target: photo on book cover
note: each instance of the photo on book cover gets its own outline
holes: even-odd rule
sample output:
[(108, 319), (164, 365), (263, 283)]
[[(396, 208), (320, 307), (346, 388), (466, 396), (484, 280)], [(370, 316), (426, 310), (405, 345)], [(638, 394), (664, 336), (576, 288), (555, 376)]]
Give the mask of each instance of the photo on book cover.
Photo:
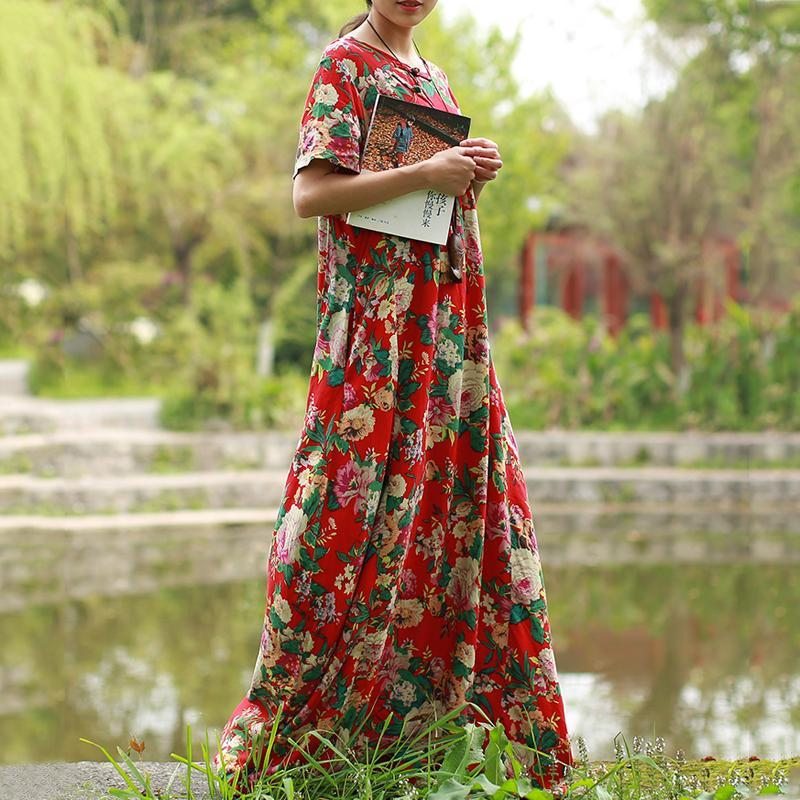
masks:
[[(362, 170), (381, 171), (417, 163), (427, 159), (441, 151), (457, 145), (469, 135), (471, 121), (468, 117), (379, 94), (375, 105), (361, 161)], [(348, 215), (347, 221), (353, 225), (406, 237), (445, 244), (455, 198), (432, 190), (421, 190)]]
[(425, 160), (440, 151), (457, 145), (468, 136), (470, 124), (469, 118), (432, 108), (386, 96), (379, 96), (362, 159), (362, 168), (374, 171), (380, 171)]

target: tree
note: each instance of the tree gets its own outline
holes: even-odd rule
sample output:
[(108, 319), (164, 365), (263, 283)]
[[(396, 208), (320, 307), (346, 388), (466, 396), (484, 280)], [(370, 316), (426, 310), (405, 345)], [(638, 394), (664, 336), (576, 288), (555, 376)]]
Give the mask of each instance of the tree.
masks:
[(796, 223), (800, 199), (800, 184), (796, 177), (800, 170), (800, 98), (796, 90), (800, 77), (800, 3), (784, 0), (645, 0), (646, 11), (672, 37), (693, 39), (706, 45), (694, 63), (714, 63), (717, 85), (730, 87), (724, 105), (709, 107), (709, 115), (716, 117), (719, 134), (725, 138), (738, 137), (736, 148), (743, 175), (736, 224), (738, 241), (749, 263), (751, 296), (776, 300), (797, 289), (797, 253), (800, 248), (800, 232)]
[(33, 0), (9, 0), (0, 6), (0, 139), (0, 172), (3, 176), (3, 191), (0, 195), (0, 260), (11, 261), (22, 253), (37, 256), (50, 252), (66, 253), (66, 275), (75, 279), (81, 272), (80, 250), (83, 242), (105, 234), (120, 218), (128, 203), (142, 200), (127, 193), (141, 156), (138, 139), (130, 134), (132, 122), (144, 99), (139, 87), (101, 61), (97, 54), (114, 39), (100, 16), (80, 7), (68, 15), (61, 8)]
[(664, 298), (668, 311), (673, 373), (684, 376), (683, 340), (694, 286), (700, 275), (712, 280), (703, 252), (704, 242), (713, 234), (720, 232), (727, 205), (724, 177), (725, 151), (715, 139), (713, 126), (709, 124), (706, 110), (714, 101), (714, 84), (689, 81), (681, 82), (663, 101), (652, 102), (639, 118), (616, 113), (606, 117), (598, 137), (588, 140), (572, 179), (573, 213), (591, 229), (602, 234), (623, 251), (636, 287), (644, 293), (657, 292)]
[(788, 54), (800, 52), (800, 8), (794, 0), (643, 0), (644, 10), (670, 34), (680, 36), (698, 36), (713, 41), (724, 50), (736, 54)]

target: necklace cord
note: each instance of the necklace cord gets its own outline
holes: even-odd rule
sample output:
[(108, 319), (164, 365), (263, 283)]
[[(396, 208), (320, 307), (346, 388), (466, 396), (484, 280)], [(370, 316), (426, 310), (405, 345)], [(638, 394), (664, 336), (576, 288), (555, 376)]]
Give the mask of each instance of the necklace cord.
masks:
[[(420, 71), (418, 67), (414, 67), (409, 65), (398, 56), (378, 31), (370, 19), (367, 16), (366, 21), (375, 34), (396, 60), (406, 65), (415, 77), (419, 76)], [(424, 64), (428, 72), (428, 78), (432, 80), (432, 76), (427, 61), (422, 55), (414, 39), (412, 37), (412, 42), (417, 53)]]

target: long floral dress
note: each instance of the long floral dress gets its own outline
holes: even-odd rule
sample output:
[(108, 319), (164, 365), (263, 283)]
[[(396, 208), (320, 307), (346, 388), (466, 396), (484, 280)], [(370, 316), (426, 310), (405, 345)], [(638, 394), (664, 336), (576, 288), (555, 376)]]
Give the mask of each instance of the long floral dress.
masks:
[[(239, 767), (256, 772), (253, 743), (271, 727), (282, 704), (278, 735), (296, 738), (308, 728), (358, 729), (358, 740), (380, 732), (392, 712), (387, 733), (398, 732), (403, 720), (424, 719), (470, 702), (493, 721), (501, 722), (543, 788), (557, 784), (572, 759), (553, 650), (537, 542), (516, 442), (492, 362), (488, 333), (483, 265), (474, 192), (470, 189), (456, 204), (466, 243), (466, 264), (460, 282), (447, 269), (448, 248), (355, 228), (338, 215), (319, 218), (318, 328), (304, 424), (290, 468), (268, 558), (264, 627), (251, 687), (224, 727), (217, 763), (231, 771)], [(443, 72), (431, 64), (433, 81), (414, 77), (403, 61), (347, 36), (327, 46), (314, 76), (302, 119), (295, 174), (315, 158), (329, 159), (337, 170), (357, 172), (371, 109), (379, 93), (423, 103), (411, 88), (417, 83), (434, 107), (460, 111)], [(484, 719), (470, 705), (461, 720)], [(520, 744), (544, 753), (536, 758)], [(278, 741), (275, 758), (287, 752)]]

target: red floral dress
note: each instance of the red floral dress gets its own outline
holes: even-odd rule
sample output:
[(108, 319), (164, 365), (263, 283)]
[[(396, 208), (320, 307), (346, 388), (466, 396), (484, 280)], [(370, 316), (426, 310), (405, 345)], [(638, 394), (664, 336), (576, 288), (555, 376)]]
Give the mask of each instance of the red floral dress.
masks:
[[(467, 251), (462, 280), (451, 278), (446, 247), (354, 228), (338, 215), (319, 219), (318, 329), (304, 425), (290, 468), (268, 558), (265, 617), (260, 648), (250, 689), (223, 729), (218, 763), (228, 770), (244, 767), (253, 776), (259, 768), (252, 743), (269, 730), (283, 701), (273, 768), (288, 750), (282, 740), (314, 727), (354, 731), (354, 746), (374, 739), (392, 713), (387, 735), (398, 732), (403, 721), (424, 720), (470, 701), (492, 721), (501, 723), (541, 786), (551, 788), (572, 761), (553, 649), (537, 542), (516, 442), (492, 362), (488, 333), (483, 265), (474, 192), (470, 189), (457, 203)], [(311, 85), (302, 121), (295, 173), (317, 157), (331, 161), (337, 170), (357, 172), (371, 109), (379, 92), (422, 103), (410, 88), (417, 83), (433, 106), (460, 111), (443, 72), (431, 64), (432, 79), (414, 78), (403, 61), (347, 36), (326, 47)], [(470, 705), (461, 721), (484, 719)], [(523, 745), (544, 753), (536, 758)]]

